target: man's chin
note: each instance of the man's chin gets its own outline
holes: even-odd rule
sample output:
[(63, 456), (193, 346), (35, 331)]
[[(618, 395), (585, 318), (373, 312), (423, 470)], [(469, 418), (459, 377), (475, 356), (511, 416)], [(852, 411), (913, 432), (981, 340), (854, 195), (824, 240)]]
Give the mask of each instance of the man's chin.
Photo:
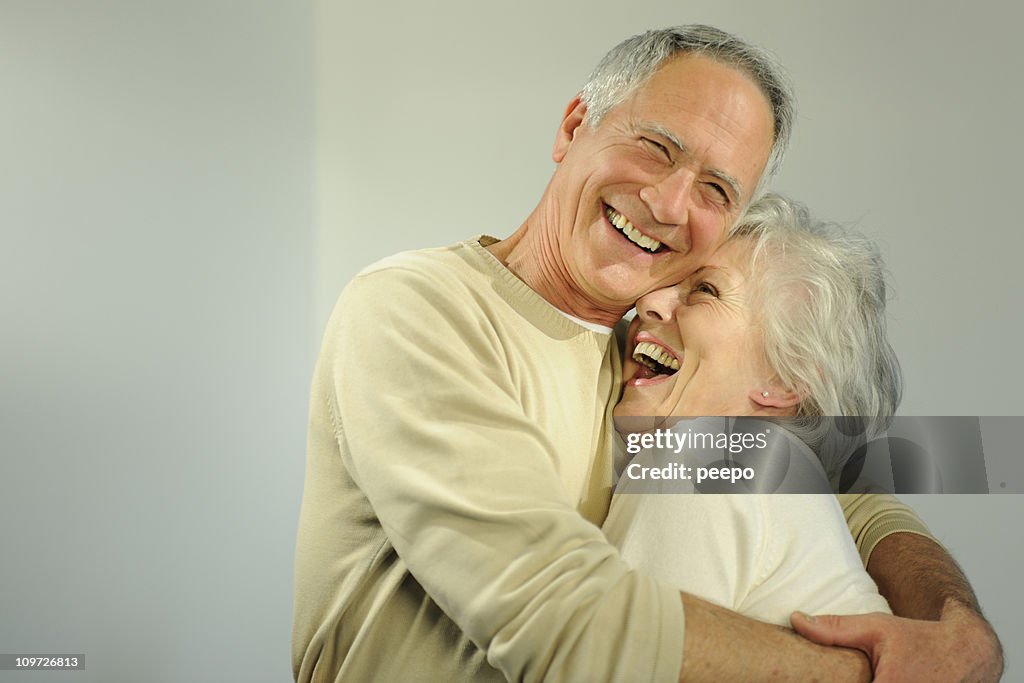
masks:
[(627, 264), (620, 262), (593, 266), (584, 288), (594, 294), (595, 298), (622, 311), (622, 314), (633, 308), (637, 300), (648, 292), (658, 289), (664, 285), (651, 279), (649, 272), (644, 269), (632, 268)]
[(616, 413), (613, 421), (616, 431), (624, 437), (628, 434), (650, 432), (662, 427), (666, 424), (666, 418), (655, 415), (647, 414), (643, 415), (629, 414), (620, 414)]
[(655, 415), (657, 409), (642, 398), (636, 395), (636, 390), (627, 388), (613, 409), (613, 416), (617, 419), (622, 418), (627, 419)]
[(595, 293), (595, 298), (601, 301), (604, 308), (616, 311), (620, 319), (633, 309), (637, 300), (646, 293), (632, 288), (627, 290), (621, 288), (621, 282), (613, 283), (605, 283), (599, 282), (589, 289)]

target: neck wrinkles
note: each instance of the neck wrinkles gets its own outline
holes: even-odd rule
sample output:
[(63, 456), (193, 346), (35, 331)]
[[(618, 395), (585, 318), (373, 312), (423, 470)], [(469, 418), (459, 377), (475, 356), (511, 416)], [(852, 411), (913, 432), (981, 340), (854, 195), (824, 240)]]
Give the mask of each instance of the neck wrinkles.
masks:
[(560, 310), (581, 319), (613, 328), (629, 307), (595, 301), (579, 291), (557, 245), (555, 231), (546, 228), (543, 222), (555, 218), (546, 216), (539, 210), (534, 212), (507, 242), (511, 243), (506, 250), (495, 250), (496, 255), (505, 263), (509, 270), (547, 301)]

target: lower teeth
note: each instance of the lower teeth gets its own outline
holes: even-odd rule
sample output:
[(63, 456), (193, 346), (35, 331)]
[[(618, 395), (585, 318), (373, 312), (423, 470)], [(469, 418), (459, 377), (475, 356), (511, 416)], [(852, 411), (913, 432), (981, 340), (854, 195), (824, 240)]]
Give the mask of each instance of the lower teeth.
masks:
[(677, 372), (673, 369), (665, 366), (645, 356), (642, 355), (634, 359), (658, 375), (670, 375)]

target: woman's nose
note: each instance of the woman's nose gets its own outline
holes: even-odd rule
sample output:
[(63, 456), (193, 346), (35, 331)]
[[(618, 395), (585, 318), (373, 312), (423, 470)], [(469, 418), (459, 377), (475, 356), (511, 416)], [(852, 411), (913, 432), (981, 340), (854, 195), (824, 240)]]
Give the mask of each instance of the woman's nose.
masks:
[(681, 290), (681, 284), (656, 290), (641, 297), (636, 304), (637, 313), (644, 322), (667, 322), (674, 319), (677, 308), (682, 305)]

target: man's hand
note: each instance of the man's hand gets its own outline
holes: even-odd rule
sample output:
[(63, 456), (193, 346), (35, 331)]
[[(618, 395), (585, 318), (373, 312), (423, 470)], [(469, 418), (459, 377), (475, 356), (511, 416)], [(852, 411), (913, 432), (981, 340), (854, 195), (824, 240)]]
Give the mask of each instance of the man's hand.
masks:
[(679, 681), (687, 683), (718, 683), (728, 681), (784, 683), (788, 682), (811, 683), (865, 683), (871, 680), (870, 664), (865, 655), (855, 649), (823, 647), (797, 635), (788, 629), (758, 621), (685, 593), (682, 597), (685, 619), (684, 653)]
[(999, 680), (1003, 667), (1002, 649), (991, 626), (973, 609), (955, 600), (947, 600), (938, 621), (913, 620), (879, 613), (865, 615), (808, 617), (797, 612), (790, 621), (797, 632), (816, 643), (854, 648), (863, 651), (871, 661), (875, 680), (881, 682), (914, 681), (970, 683), (993, 683)]
[(878, 614), (851, 616), (818, 616), (814, 622), (795, 614), (791, 621), (796, 631), (814, 642), (860, 649), (869, 657), (876, 681), (983, 682), (999, 681), (1003, 668), (1003, 655), (997, 636), (981, 614), (977, 600), (965, 576), (951, 556), (932, 538), (911, 533), (894, 533), (880, 540), (871, 553), (867, 569), (897, 616)]

